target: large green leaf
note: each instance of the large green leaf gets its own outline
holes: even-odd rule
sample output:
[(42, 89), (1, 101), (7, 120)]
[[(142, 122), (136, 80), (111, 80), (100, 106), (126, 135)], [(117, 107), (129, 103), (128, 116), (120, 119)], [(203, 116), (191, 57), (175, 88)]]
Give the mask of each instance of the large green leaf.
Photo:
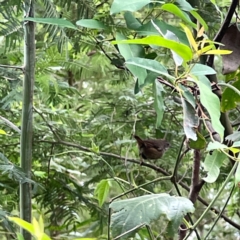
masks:
[(189, 138), (195, 141), (197, 140), (196, 128), (197, 129), (199, 124), (199, 120), (195, 110), (191, 104), (189, 102), (182, 98), (183, 114), (183, 121), (184, 131), (188, 139)]
[(223, 139), (224, 132), (224, 128), (221, 123), (220, 120), (220, 113), (221, 115), (220, 108), (220, 102), (218, 97), (212, 92), (210, 83), (206, 76), (199, 76), (197, 81), (195, 82), (198, 84), (200, 91), (200, 100), (202, 104), (207, 110), (209, 114), (211, 119), (212, 125), (215, 131), (220, 135), (221, 139)]
[[(134, 57), (144, 57), (144, 51), (142, 46), (136, 45), (131, 45), (118, 43), (118, 47), (121, 54), (124, 58), (126, 60), (130, 59)], [(147, 77), (147, 73), (146, 69), (143, 68), (135, 65), (127, 64), (126, 65), (131, 72), (138, 80), (138, 86), (139, 86), (143, 85), (146, 77)], [(125, 39), (125, 38), (122, 34), (118, 33), (117, 32), (116, 37), (117, 41)]]
[(154, 102), (154, 107), (157, 114), (156, 127), (157, 129), (161, 124), (165, 108), (163, 98), (162, 92), (164, 92), (164, 90), (162, 84), (158, 81), (156, 79), (154, 84), (153, 84)]
[(189, 16), (179, 8), (175, 5), (171, 3), (167, 3), (165, 4), (160, 8), (171, 13), (178, 17), (187, 23), (191, 26), (195, 28), (197, 28), (196, 24), (192, 22)]
[(181, 43), (182, 43), (189, 46), (189, 43), (186, 34), (179, 28), (175, 26), (170, 25), (163, 21), (156, 19), (157, 20), (152, 20), (143, 25), (139, 28), (138, 27), (137, 31), (139, 34), (140, 35), (148, 35), (146, 36), (153, 35), (158, 35), (159, 33), (157, 29), (153, 26), (153, 23), (160, 29), (163, 34), (166, 34), (168, 30), (169, 31), (175, 34)]
[(113, 213), (111, 217), (111, 226), (113, 237), (116, 237), (120, 235), (126, 233), (123, 238), (127, 238), (133, 235), (132, 231), (139, 227), (143, 225), (150, 225), (151, 221), (159, 219), (161, 216), (165, 216), (169, 222), (168, 223), (168, 235), (171, 236), (178, 232), (178, 228), (184, 216), (189, 212), (194, 212), (193, 203), (188, 199), (183, 197), (179, 197), (171, 196), (168, 194), (163, 193), (157, 194), (143, 196), (130, 199), (122, 200), (111, 203), (109, 207), (113, 209)]
[(127, 11), (134, 12), (140, 9), (151, 2), (151, 0), (118, 0), (114, 0), (111, 6), (110, 13), (111, 14), (119, 13), (119, 12), (123, 11)]
[(192, 52), (191, 48), (181, 43), (166, 39), (164, 37), (158, 36), (149, 36), (141, 39), (137, 39), (118, 41), (114, 41), (111, 43), (116, 44), (124, 43), (129, 44), (143, 44), (154, 45), (158, 46), (165, 47), (174, 51), (179, 55), (186, 61), (187, 61), (191, 60), (193, 55)]
[(63, 27), (75, 29), (77, 30), (78, 28), (69, 21), (61, 18), (34, 18), (28, 17), (23, 19), (26, 20), (38, 23), (47, 24), (56, 25), (60, 27)]
[(99, 29), (106, 29), (106, 26), (101, 22), (97, 20), (93, 19), (82, 19), (78, 21), (75, 23), (79, 26), (86, 27), (86, 28)]
[(124, 17), (128, 28), (134, 30), (136, 30), (142, 26), (142, 25), (139, 20), (136, 19), (131, 12), (125, 12)]
[(169, 74), (167, 70), (162, 64), (155, 60), (141, 58), (135, 57), (126, 61), (127, 66), (132, 65), (140, 67), (148, 70), (159, 74), (167, 77), (172, 80), (174, 80), (174, 77), (173, 77)]
[(212, 68), (208, 66), (201, 64), (194, 64), (190, 65), (190, 73), (197, 76), (209, 75), (216, 74), (216, 71)]
[(203, 178), (206, 182), (211, 183), (215, 182), (216, 181), (218, 177), (220, 172), (220, 168), (222, 165), (225, 159), (227, 159), (227, 155), (220, 151), (216, 151), (216, 149), (212, 154), (208, 153), (203, 164), (204, 169), (207, 173), (207, 177)]

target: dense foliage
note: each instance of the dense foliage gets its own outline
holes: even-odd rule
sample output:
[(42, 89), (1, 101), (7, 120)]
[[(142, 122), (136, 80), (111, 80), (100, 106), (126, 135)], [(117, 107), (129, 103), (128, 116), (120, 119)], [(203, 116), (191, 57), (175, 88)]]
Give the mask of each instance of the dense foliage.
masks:
[[(1, 181), (1, 230), (7, 239), (13, 239), (18, 229), (6, 216), (19, 216), (19, 183), (32, 183), (32, 211), (35, 218), (43, 217), (45, 232), (53, 239), (70, 239), (83, 238), (108, 239), (119, 236), (136, 239), (172, 239), (178, 235), (179, 239), (205, 239), (209, 236), (213, 239), (236, 239), (239, 231), (239, 179), (240, 169), (238, 165), (239, 129), (239, 62), (234, 70), (222, 74), (221, 66), (225, 66), (234, 42), (218, 49), (217, 42), (221, 42), (231, 22), (235, 24), (237, 17), (237, 1), (223, 1), (217, 5), (214, 1), (134, 1), (119, 0), (109, 1), (53, 1), (47, 0), (35, 2), (35, 18), (23, 22), (21, 1), (15, 0), (1, 2), (0, 44), (0, 91), (1, 147), (0, 157)], [(32, 178), (28, 178), (19, 166), (20, 160), (19, 148), (20, 144), (22, 99), (24, 70), (23, 25), (29, 21), (36, 22), (36, 44), (34, 102), (34, 124)], [(138, 147), (133, 134), (146, 138), (166, 138), (172, 145), (160, 160), (140, 162)], [(220, 55), (224, 55), (224, 63)]]

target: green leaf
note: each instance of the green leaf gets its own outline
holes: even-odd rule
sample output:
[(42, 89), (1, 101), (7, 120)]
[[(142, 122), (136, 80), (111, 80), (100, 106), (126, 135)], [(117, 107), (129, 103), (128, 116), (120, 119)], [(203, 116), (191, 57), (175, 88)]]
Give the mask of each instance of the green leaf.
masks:
[(205, 150), (209, 151), (217, 149), (217, 150), (221, 150), (228, 149), (228, 146), (219, 142), (215, 141), (214, 142), (210, 142), (208, 145), (207, 149)]
[(199, 120), (195, 110), (191, 104), (183, 98), (182, 99), (183, 115), (183, 119), (184, 131), (187, 137), (187, 138), (191, 139), (195, 141), (197, 140), (197, 137), (196, 130), (199, 124)]
[(111, 43), (116, 44), (124, 44), (122, 43), (131, 44), (143, 44), (154, 45), (158, 46), (165, 47), (174, 51), (186, 61), (187, 61), (191, 60), (193, 55), (192, 52), (191, 48), (186, 45), (170, 40), (163, 38), (165, 37), (157, 36), (150, 36), (140, 39), (127, 40), (119, 41), (114, 41)]
[(194, 28), (197, 28), (197, 25), (191, 21), (190, 17), (188, 15), (175, 5), (171, 3), (167, 3), (165, 4), (160, 8), (171, 13), (178, 17), (187, 23)]
[(195, 10), (186, 0), (176, 0), (177, 4), (179, 5), (182, 10), (186, 11), (190, 11)]
[(126, 23), (126, 24), (129, 29), (136, 30), (142, 26), (142, 25), (139, 20), (136, 19), (131, 12), (125, 12), (124, 16)]
[[(230, 110), (236, 108), (236, 107), (240, 102), (240, 96), (237, 92), (232, 89), (228, 87), (226, 88), (225, 88), (222, 95), (221, 104), (221, 111), (225, 112)], [(240, 90), (240, 80), (236, 81), (232, 84), (232, 85), (239, 90)]]
[(199, 13), (193, 10), (191, 11), (190, 12), (195, 19), (197, 19), (204, 28), (207, 33), (208, 30), (208, 26), (206, 22), (205, 23), (204, 19), (198, 14)]
[(29, 232), (33, 235), (34, 233), (34, 229), (33, 224), (23, 220), (21, 218), (15, 217), (8, 217), (8, 219), (16, 224), (22, 228), (23, 228)]
[(163, 98), (162, 92), (164, 92), (164, 90), (162, 84), (158, 81), (156, 79), (154, 84), (153, 84), (154, 102), (154, 108), (157, 114), (156, 127), (157, 129), (161, 124), (165, 108)]
[(219, 99), (212, 91), (210, 83), (206, 76), (200, 76), (199, 79), (199, 81), (195, 81), (199, 87), (200, 91), (200, 100), (203, 105), (207, 110), (210, 116), (212, 125), (215, 131), (220, 135), (221, 139), (223, 139), (224, 132), (224, 128), (221, 123), (220, 120), (220, 113), (221, 115), (220, 108), (220, 103)]
[(197, 139), (198, 140), (194, 141), (191, 139), (189, 140), (189, 144), (190, 148), (195, 149), (200, 149), (198, 150), (202, 149), (205, 149), (206, 145), (206, 141), (204, 137), (197, 131)]
[(101, 207), (105, 201), (109, 193), (109, 188), (110, 190), (111, 183), (109, 179), (104, 179), (102, 180), (98, 183), (96, 188), (94, 192), (94, 194), (97, 198), (99, 203), (100, 208)]
[(188, 199), (183, 197), (179, 197), (171, 196), (168, 194), (163, 193), (159, 194), (153, 194), (124, 200), (116, 201), (110, 204), (110, 208), (114, 211), (111, 217), (111, 225), (113, 238), (125, 233), (123, 240), (133, 235), (133, 230), (140, 226), (145, 225), (150, 225), (151, 221), (158, 220), (161, 216), (165, 216), (168, 220), (168, 229), (171, 231), (167, 234), (171, 236), (178, 232), (178, 228), (181, 223), (184, 216), (189, 212), (194, 212), (193, 203)]
[(201, 64), (193, 64), (191, 65), (190, 66), (190, 73), (196, 76), (207, 75), (217, 74), (216, 73), (216, 71), (212, 68), (208, 66)]
[[(130, 59), (134, 57), (144, 57), (144, 51), (142, 46), (136, 45), (131, 45), (118, 43), (118, 47), (121, 54), (124, 58), (126, 60)], [(146, 69), (137, 66), (133, 66), (126, 63), (126, 65), (133, 75), (137, 78), (138, 78), (138, 86), (142, 86), (144, 83), (145, 78), (147, 77), (147, 73)], [(116, 37), (117, 40), (122, 40), (126, 38), (122, 35), (123, 34), (118, 33), (117, 32)]]
[(235, 132), (229, 135), (225, 138), (226, 140), (234, 142), (238, 140), (240, 140), (240, 132), (238, 131), (236, 132)]
[(101, 22), (97, 20), (93, 19), (80, 19), (82, 20), (78, 20), (76, 23), (76, 25), (88, 28), (97, 29), (106, 29), (106, 26)]
[(188, 89), (188, 88), (185, 87), (181, 84), (179, 84), (178, 87), (182, 90), (181, 93), (185, 98), (188, 102), (189, 103), (191, 104), (194, 109), (196, 105), (194, 96), (193, 95)]
[(122, 11), (127, 11), (134, 12), (140, 9), (151, 2), (151, 0), (130, 0), (132, 1), (126, 0), (114, 0), (111, 7), (110, 12), (111, 15), (117, 13), (121, 12)]
[(150, 21), (138, 28), (137, 33), (138, 31), (139, 35), (148, 35), (146, 36), (153, 35), (158, 35), (159, 33), (157, 29), (153, 26), (153, 23), (159, 28), (164, 35), (169, 31), (175, 34), (181, 43), (185, 44), (185, 45), (189, 46), (189, 43), (187, 38), (185, 32), (181, 31), (183, 30), (175, 26), (170, 25), (163, 21), (159, 20), (152, 20)]
[(204, 170), (207, 172), (208, 176), (202, 179), (209, 183), (212, 183), (216, 181), (218, 177), (220, 172), (220, 168), (222, 165), (225, 159), (227, 159), (227, 155), (220, 151), (214, 151), (213, 154), (210, 154), (208, 153), (203, 164)]
[(128, 66), (131, 65), (137, 66), (148, 70), (159, 74), (167, 77), (172, 80), (176, 79), (170, 75), (169, 74), (167, 70), (162, 64), (155, 60), (141, 58), (135, 57), (126, 61), (126, 63)]
[(17, 234), (17, 240), (24, 240), (24, 238), (22, 234), (18, 233)]
[(28, 17), (24, 18), (24, 21), (26, 21), (26, 20), (38, 23), (47, 24), (56, 25), (60, 27), (64, 27), (73, 29), (78, 30), (78, 28), (69, 21), (61, 18), (35, 18)]
[(0, 134), (5, 135), (6, 135), (6, 132), (4, 130), (0, 129)]

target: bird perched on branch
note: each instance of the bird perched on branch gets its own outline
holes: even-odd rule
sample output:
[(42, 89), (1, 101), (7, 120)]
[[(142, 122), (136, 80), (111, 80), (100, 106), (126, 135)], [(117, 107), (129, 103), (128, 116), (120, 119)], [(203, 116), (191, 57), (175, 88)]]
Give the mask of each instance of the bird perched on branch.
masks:
[(139, 150), (139, 154), (141, 158), (141, 162), (142, 164), (142, 159), (147, 159), (149, 160), (158, 159), (162, 157), (164, 153), (170, 146), (169, 142), (163, 139), (151, 139), (143, 140), (139, 137), (135, 135), (134, 136), (138, 144)]

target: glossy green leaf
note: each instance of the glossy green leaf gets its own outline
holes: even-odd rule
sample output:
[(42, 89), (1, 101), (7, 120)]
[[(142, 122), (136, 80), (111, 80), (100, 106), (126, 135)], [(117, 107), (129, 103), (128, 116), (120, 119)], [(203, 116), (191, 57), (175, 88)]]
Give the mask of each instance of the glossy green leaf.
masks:
[(175, 34), (180, 42), (188, 46), (189, 46), (188, 40), (186, 36), (185, 32), (181, 31), (183, 30), (175, 26), (170, 25), (163, 21), (156, 19), (157, 20), (152, 20), (141, 26), (137, 31), (139, 35), (148, 35), (146, 36), (153, 35), (157, 35), (159, 34), (155, 27), (154, 27), (152, 23), (153, 23), (158, 26), (158, 27), (164, 35), (165, 34), (169, 31)]
[(120, 13), (118, 12), (124, 11), (128, 11), (133, 12), (137, 11), (143, 7), (151, 2), (151, 0), (130, 0), (132, 1), (126, 0), (114, 0), (111, 6), (110, 13), (111, 14)]
[(197, 28), (196, 24), (192, 22), (189, 16), (179, 8), (175, 5), (171, 3), (167, 3), (165, 4), (160, 8), (171, 13), (183, 20), (183, 21), (187, 23), (191, 26), (195, 28)]
[(223, 139), (224, 132), (224, 128), (221, 123), (220, 120), (220, 113), (221, 115), (220, 108), (220, 102), (218, 97), (212, 92), (210, 83), (206, 76), (199, 76), (199, 81), (196, 81), (197, 85), (199, 86), (200, 92), (200, 100), (202, 104), (207, 110), (209, 114), (211, 119), (212, 125), (215, 131), (220, 135), (221, 139)]
[(191, 71), (190, 69), (190, 73), (197, 76), (206, 75), (211, 75), (216, 74), (216, 71), (212, 68), (208, 66), (201, 64), (191, 64), (190, 67)]
[(101, 207), (105, 201), (108, 196), (111, 184), (110, 180), (108, 179), (104, 179), (102, 180), (98, 183), (96, 188), (94, 194), (97, 198), (99, 203), (100, 208)]
[[(232, 89), (228, 87), (226, 88), (225, 88), (222, 95), (221, 104), (221, 111), (225, 112), (235, 108), (240, 102), (240, 96), (237, 92)], [(239, 90), (240, 90), (240, 80), (236, 81), (235, 81), (232, 85)]]
[(110, 208), (112, 208), (113, 212), (111, 218), (111, 224), (112, 234), (114, 238), (122, 234), (126, 233), (122, 239), (127, 239), (134, 234), (134, 230), (138, 227), (145, 225), (150, 225), (151, 221), (158, 220), (162, 215), (168, 219), (168, 235), (172, 236), (178, 232), (178, 228), (181, 223), (184, 216), (189, 212), (194, 212), (193, 203), (188, 199), (183, 197), (179, 197), (171, 196), (168, 194), (163, 193), (159, 194), (155, 194), (147, 195), (130, 199), (116, 201), (110, 204)]
[[(126, 60), (130, 59), (134, 57), (144, 57), (144, 51), (142, 46), (136, 45), (123, 44), (119, 43), (118, 46), (119, 50), (121, 54), (124, 58)], [(131, 72), (138, 80), (138, 85), (141, 86), (144, 84), (144, 81), (147, 76), (147, 72), (146, 69), (135, 65), (133, 65), (126, 63), (126, 65)], [(117, 41), (124, 40), (125, 38), (122, 34), (118, 33), (117, 32), (116, 37)]]
[(204, 137), (203, 138), (202, 134), (197, 131), (197, 140), (195, 141), (191, 139), (189, 139), (189, 147), (193, 149), (199, 149), (197, 150), (205, 149), (206, 147), (206, 141)]
[(227, 159), (227, 155), (220, 151), (214, 151), (212, 154), (208, 153), (203, 164), (204, 169), (207, 173), (207, 177), (203, 178), (206, 182), (211, 183), (215, 182), (216, 181), (218, 177), (220, 172), (220, 168), (222, 165), (225, 159)]
[(197, 140), (197, 137), (196, 130), (199, 124), (199, 120), (195, 110), (191, 104), (183, 98), (182, 98), (183, 116), (183, 123), (184, 131), (187, 137), (187, 138), (191, 139), (195, 141)]
[(154, 103), (154, 108), (157, 114), (156, 124), (156, 128), (158, 128), (161, 124), (165, 108), (163, 99), (163, 95), (164, 89), (162, 85), (159, 81), (155, 80), (155, 83), (153, 85)]
[(192, 52), (191, 48), (186, 45), (170, 40), (163, 38), (165, 37), (157, 36), (150, 36), (140, 39), (127, 40), (119, 41), (114, 41), (111, 43), (116, 44), (124, 43), (129, 44), (143, 44), (154, 45), (158, 46), (165, 47), (174, 51), (184, 59), (184, 61), (188, 61), (191, 60), (193, 55)]
[(78, 21), (77, 20), (76, 25), (88, 28), (97, 29), (106, 29), (106, 26), (101, 22), (97, 20), (93, 19), (82, 19)]
[(73, 29), (77, 30), (78, 28), (69, 21), (61, 18), (34, 18), (28, 17), (23, 19), (25, 20), (23, 21), (27, 21), (26, 20), (38, 23), (47, 24), (56, 25), (60, 27), (64, 27)]
[(126, 23), (128, 29), (136, 30), (139, 29), (142, 25), (139, 20), (137, 20), (131, 12), (125, 12), (124, 16)]
[(159, 74), (167, 77), (172, 80), (174, 80), (174, 77), (170, 76), (167, 70), (162, 64), (155, 60), (140, 58), (135, 57), (126, 61), (127, 66), (132, 65), (140, 67), (148, 70)]

